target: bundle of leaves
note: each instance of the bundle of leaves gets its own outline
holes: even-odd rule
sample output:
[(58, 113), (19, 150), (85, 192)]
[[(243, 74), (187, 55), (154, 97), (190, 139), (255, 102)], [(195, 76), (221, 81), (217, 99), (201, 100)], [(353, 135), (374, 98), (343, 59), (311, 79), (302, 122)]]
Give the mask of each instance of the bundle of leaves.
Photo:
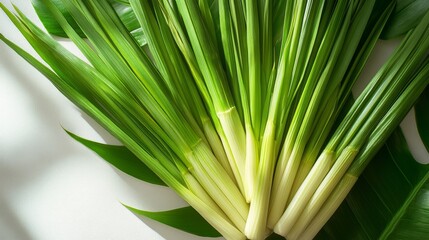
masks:
[[(127, 207), (132, 211), (201, 236), (223, 236), (228, 239), (262, 239), (283, 236), (289, 239), (310, 239), (315, 237), (344, 238), (384, 238), (403, 234), (419, 236), (429, 228), (415, 229), (407, 218), (424, 218), (424, 203), (414, 199), (424, 198), (423, 187), (429, 176), (429, 168), (414, 161), (397, 126), (421, 95), (428, 96), (424, 91), (429, 83), (429, 16), (419, 0), (407, 5), (395, 1), (353, 0), (260, 1), (252, 0), (132, 0), (122, 1), (100, 0), (32, 0), (36, 10), (49, 33), (40, 29), (17, 9), (13, 12), (1, 5), (2, 9), (43, 60), (39, 61), (2, 35), (0, 39), (41, 72), (68, 98), (120, 141), (124, 146), (114, 146), (93, 142), (68, 132), (72, 137), (96, 152), (108, 162), (128, 174), (147, 182), (169, 186), (191, 206), (164, 212), (150, 212)], [(369, 83), (361, 94), (353, 99), (351, 91), (380, 36), (392, 37), (407, 33), (400, 45)], [(416, 112), (423, 140), (428, 144), (427, 113), (428, 99), (423, 97)], [(81, 59), (67, 50), (48, 33), (70, 38), (87, 59)], [(368, 204), (376, 204), (380, 212), (369, 211)], [(420, 14), (410, 14), (410, 9), (418, 9)]]

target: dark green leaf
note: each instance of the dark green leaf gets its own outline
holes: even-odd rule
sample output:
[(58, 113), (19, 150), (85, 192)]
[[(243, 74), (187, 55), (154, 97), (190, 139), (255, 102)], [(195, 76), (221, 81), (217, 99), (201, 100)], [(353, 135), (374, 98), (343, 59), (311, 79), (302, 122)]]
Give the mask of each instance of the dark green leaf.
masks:
[(123, 172), (136, 178), (149, 183), (160, 185), (165, 185), (165, 183), (154, 173), (141, 161), (132, 153), (124, 146), (113, 145), (109, 145), (95, 142), (82, 138), (68, 131), (66, 131), (70, 136), (96, 153), (105, 160)]
[(427, 87), (417, 103), (416, 102), (415, 108), (415, 112), (417, 125), (420, 136), (427, 150), (429, 151), (429, 98), (429, 87)]
[(423, 186), (413, 201), (408, 208), (406, 213), (402, 217), (398, 224), (389, 236), (388, 239), (422, 239), (429, 236), (429, 180)]
[[(416, 26), (423, 16), (429, 9), (429, 0), (397, 0), (396, 8), (394, 12), (390, 18), (383, 32), (381, 37), (384, 39), (389, 39), (400, 36), (404, 34)], [(381, 0), (382, 3), (385, 0)]]
[[(389, 139), (386, 144), (368, 166), (344, 202), (318, 235), (319, 239), (381, 239), (389, 237), (391, 232), (401, 231), (398, 227), (401, 221), (405, 221), (408, 215), (407, 210), (410, 205), (422, 191), (422, 186), (429, 178), (429, 165), (423, 165), (416, 162), (410, 152), (401, 131), (397, 130)], [(421, 237), (428, 235), (417, 235)], [(416, 218), (414, 223), (418, 223)]]
[(200, 236), (207, 237), (219, 237), (221, 236), (205, 219), (200, 216), (200, 214), (191, 207), (185, 207), (167, 211), (155, 212), (141, 210), (137, 209), (127, 206), (126, 207), (131, 211), (136, 214), (144, 216), (177, 229), (193, 234)]

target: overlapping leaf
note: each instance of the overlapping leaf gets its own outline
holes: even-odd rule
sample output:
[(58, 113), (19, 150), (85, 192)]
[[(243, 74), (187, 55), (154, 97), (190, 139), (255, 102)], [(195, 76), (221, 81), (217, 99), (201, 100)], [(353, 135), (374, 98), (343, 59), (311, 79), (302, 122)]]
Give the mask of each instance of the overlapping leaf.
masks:
[[(112, 5), (126, 27), (134, 37), (138, 43), (142, 46), (146, 44), (146, 40), (135, 16), (135, 15), (130, 6), (123, 4), (118, 1), (114, 2), (112, 0)], [(39, 18), (46, 29), (50, 34), (61, 37), (68, 37), (64, 30), (53, 16), (48, 8), (42, 0), (32, 0), (33, 6)], [(85, 36), (83, 32), (67, 10), (61, 0), (53, 0), (52, 3), (57, 6), (63, 15), (67, 20), (73, 28), (81, 37)]]
[[(384, 39), (389, 39), (394, 38), (400, 36), (404, 34), (411, 29), (415, 27), (426, 12), (429, 8), (429, 1), (425, 0), (396, 0), (397, 3), (395, 11), (390, 18), (388, 23), (381, 36)], [(383, 2), (385, 0), (379, 0), (379, 2)]]
[[(383, 239), (388, 238), (394, 230), (398, 235), (400, 231), (398, 223), (405, 221), (406, 216), (413, 221), (417, 223), (419, 215), (415, 213), (407, 212), (410, 206), (419, 206), (415, 203), (422, 194), (424, 195), (422, 187), (429, 178), (429, 165), (423, 165), (416, 162), (410, 152), (401, 131), (397, 130), (390, 138), (386, 144), (380, 151), (364, 172), (344, 202), (319, 234), (318, 239)], [(416, 211), (420, 214), (427, 214), (423, 211)], [(415, 236), (421, 236), (425, 236), (417, 232)]]

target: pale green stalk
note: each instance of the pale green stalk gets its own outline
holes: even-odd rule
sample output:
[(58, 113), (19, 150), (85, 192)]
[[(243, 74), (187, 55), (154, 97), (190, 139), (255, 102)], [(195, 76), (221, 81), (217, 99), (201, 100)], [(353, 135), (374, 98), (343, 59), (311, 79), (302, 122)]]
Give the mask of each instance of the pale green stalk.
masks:
[[(257, 168), (256, 178), (248, 220), (246, 226), (246, 235), (259, 239), (264, 237), (266, 231), (267, 221), (271, 191), (272, 178), (274, 170), (276, 154), (275, 152), (276, 138), (276, 133), (278, 130), (277, 122), (279, 109), (281, 105), (281, 97), (288, 93), (287, 89), (289, 85), (289, 79), (285, 78), (287, 67), (287, 48), (283, 47), (282, 52), (276, 77), (273, 94), (270, 103), (267, 121), (261, 143), (260, 157), (259, 164)], [(291, 40), (290, 36), (293, 34), (288, 34), (286, 39), (284, 39), (285, 45)], [(285, 23), (289, 17), (290, 16), (285, 17)], [(301, 15), (296, 17), (300, 20)]]
[[(375, 77), (371, 84), (378, 87), (369, 89), (363, 97), (359, 97), (354, 105), (358, 105), (357, 112), (362, 108), (361, 113), (354, 121), (353, 125), (337, 148), (336, 152), (344, 152), (347, 148), (355, 149), (359, 149), (366, 143), (369, 136), (379, 124), (385, 115), (389, 113), (392, 105), (397, 104), (397, 98), (403, 97), (402, 92), (407, 86), (410, 81), (413, 77), (416, 68), (419, 68), (421, 58), (429, 48), (429, 42), (427, 38), (429, 31), (427, 24), (429, 21), (429, 13), (422, 23), (402, 45), (405, 49), (396, 53), (387, 64), (392, 61), (396, 64), (390, 68), (386, 68), (378, 75), (386, 77)], [(298, 231), (293, 236), (299, 235), (298, 230), (303, 230), (304, 226), (319, 209), (341, 177), (346, 169), (342, 168), (337, 168), (334, 166), (346, 166), (350, 163), (342, 163), (343, 159), (340, 156), (329, 173), (320, 184), (316, 182), (312, 183), (319, 187), (315, 193), (311, 191), (307, 191), (300, 196), (297, 194), (295, 199), (291, 201), (290, 211), (302, 211), (303, 207), (292, 206), (292, 202), (299, 202), (306, 205), (308, 201), (308, 196), (313, 195), (311, 205), (305, 209), (312, 208), (311, 212), (307, 212), (302, 223), (294, 229)], [(288, 209), (276, 227), (276, 231), (286, 236), (294, 225), (298, 215), (288, 214)], [(326, 148), (329, 149), (333, 145), (331, 141)], [(407, 106), (407, 102), (401, 102), (403, 106)], [(349, 111), (348, 115), (353, 114), (355, 112)], [(416, 81), (411, 84), (416, 84), (420, 81)], [(366, 105), (361, 105), (363, 101)], [(300, 187), (305, 188), (304, 184)]]
[[(178, 51), (170, 33), (164, 30), (168, 27), (165, 22), (163, 25), (163, 17), (155, 19), (155, 13), (151, 11), (151, 7), (147, 1), (133, 0), (129, 2), (134, 10), (148, 41), (148, 45), (153, 55), (163, 70), (165, 74), (164, 79), (168, 79), (171, 84), (172, 91), (177, 93), (175, 99), (182, 105), (186, 106), (193, 111), (193, 116), (198, 122), (204, 133), (204, 141), (206, 138), (217, 158), (228, 173), (232, 178), (233, 175), (221, 142), (217, 135), (204, 107), (190, 74), (183, 64), (184, 59), (179, 56)], [(158, 5), (154, 3), (152, 5), (155, 11), (160, 9)], [(188, 118), (192, 124), (193, 119)], [(185, 107), (185, 112), (189, 110)]]
[(233, 104), (231, 94), (227, 86), (225, 73), (222, 68), (216, 47), (203, 25), (198, 12), (198, 6), (192, 1), (177, 0), (177, 6), (188, 34), (191, 45), (196, 57), (197, 62), (203, 76), (208, 89), (225, 136), (232, 153), (239, 172), (241, 177), (241, 181), (243, 181), (245, 156), (245, 132), (237, 110)]
[[(306, 146), (302, 159), (292, 190), (291, 196), (292, 198), (310, 170), (316, 159), (318, 153), (325, 142), (330, 132), (335, 120), (339, 114), (339, 110), (342, 109), (351, 91), (350, 87), (357, 79), (371, 51), (375, 45), (377, 39), (394, 6), (393, 2), (383, 12), (383, 13), (377, 21), (375, 27), (371, 26), (366, 27), (365, 20), (370, 17), (371, 9), (374, 3), (373, 1), (366, 1), (360, 4), (359, 9), (356, 13), (351, 27), (344, 45), (343, 48), (342, 60), (337, 64), (335, 74), (332, 78), (336, 81), (341, 80), (346, 68), (348, 73), (342, 81), (340, 89), (333, 83), (324, 94), (328, 99), (331, 111), (324, 108), (319, 109), (318, 115), (323, 115), (315, 121), (315, 128), (311, 134), (312, 137)], [(351, 59), (358, 42), (360, 46), (358, 51), (353, 58), (347, 68), (348, 58)], [(360, 36), (365, 29), (370, 31), (366, 38), (361, 40)]]
[[(316, 171), (309, 173), (308, 178), (306, 178), (294, 197), (281, 217), (278, 221), (273, 230), (278, 234), (285, 236), (289, 239), (294, 239), (295, 235), (290, 232), (295, 230), (295, 224), (298, 219), (305, 218), (310, 219), (312, 218), (307, 218), (307, 215), (302, 215), (302, 212), (307, 209), (309, 205), (313, 204), (311, 201), (307, 203), (312, 194), (318, 200), (328, 197), (328, 195), (323, 195), (323, 193), (329, 193), (336, 185), (353, 161), (358, 152), (358, 149), (351, 147), (346, 147), (341, 153), (335, 161), (335, 163), (332, 167), (331, 163), (334, 159), (328, 159), (326, 162), (321, 159), (317, 162), (323, 162), (323, 167), (319, 167), (317, 163), (313, 168)], [(319, 207), (322, 205), (323, 201), (318, 201)], [(318, 189), (326, 190), (326, 192), (322, 192)], [(318, 169), (324, 169), (321, 171)]]
[(274, 226), (285, 209), (300, 162), (306, 144), (311, 135), (311, 125), (318, 110), (325, 88), (331, 81), (330, 77), (342, 47), (348, 28), (348, 23), (353, 12), (351, 7), (347, 10), (347, 4), (343, 1), (342, 4), (337, 5), (334, 14), (316, 58), (308, 80), (305, 84), (304, 89), (295, 112), (280, 155), (278, 161), (274, 178), (269, 221), (269, 228)]
[[(360, 175), (371, 160), (384, 143), (389, 136), (399, 124), (402, 119), (413, 105), (423, 91), (429, 84), (429, 59), (426, 60), (423, 66), (413, 78), (411, 83), (404, 91), (377, 125), (375, 129), (371, 134), (368, 141), (363, 147), (356, 159), (347, 171), (347, 172), (338, 184), (334, 190), (324, 192), (325, 195), (329, 195), (326, 200), (314, 197), (313, 195), (308, 208), (304, 211), (302, 216), (306, 216), (305, 218), (299, 219), (296, 225), (297, 229), (293, 232), (293, 236), (299, 236), (299, 239), (312, 239), (328, 220), (343, 201)], [(318, 206), (323, 203), (321, 208)]]

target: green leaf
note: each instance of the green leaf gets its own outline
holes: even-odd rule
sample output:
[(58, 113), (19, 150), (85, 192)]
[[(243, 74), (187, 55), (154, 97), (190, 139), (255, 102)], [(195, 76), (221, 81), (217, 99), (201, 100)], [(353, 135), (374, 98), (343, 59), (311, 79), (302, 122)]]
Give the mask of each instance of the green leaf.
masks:
[(421, 239), (425, 237), (429, 236), (429, 180), (423, 186), (413, 201), (408, 208), (405, 214), (404, 214), (396, 227), (388, 237), (390, 239)]
[(391, 39), (400, 36), (404, 34), (415, 27), (424, 15), (429, 9), (429, 1), (425, 0), (397, 0), (396, 8), (394, 12), (390, 18), (382, 34), (381, 39)]
[(184, 207), (166, 211), (154, 212), (141, 210), (137, 209), (124, 205), (126, 207), (131, 211), (136, 214), (144, 216), (177, 229), (193, 234), (200, 236), (207, 237), (220, 237), (221, 235), (195, 210), (191, 207)]
[[(380, 151), (366, 169), (346, 199), (333, 216), (318, 235), (318, 239), (384, 239), (389, 238), (394, 234), (398, 234), (402, 231), (400, 227), (407, 219), (412, 219), (413, 223), (406, 224), (418, 224), (418, 218), (425, 214), (428, 216), (423, 209), (416, 215), (410, 218), (411, 212), (406, 210), (412, 209), (415, 203), (424, 190), (422, 187), (429, 179), (429, 165), (422, 165), (415, 161), (410, 152), (401, 131), (397, 130), (389, 139), (386, 144)], [(424, 236), (423, 233), (415, 233), (420, 239)]]
[[(53, 16), (47, 7), (43, 2), (43, 0), (31, 0), (34, 8), (39, 18), (46, 29), (50, 34), (61, 37), (67, 37), (67, 35)], [(52, 3), (58, 7), (60, 11), (71, 25), (81, 37), (85, 36), (84, 34), (72, 17), (67, 11), (61, 0), (52, 0)]]
[[(125, 4), (125, 1), (111, 1), (111, 3), (122, 22), (138, 43), (142, 46), (146, 44), (146, 39), (143, 33), (137, 20), (135, 15), (130, 6)], [(67, 38), (68, 36), (52, 14), (46, 5), (42, 0), (31, 0), (34, 8), (39, 18), (46, 29), (49, 33), (56, 36), (63, 37)], [(61, 0), (52, 0), (51, 2), (57, 7), (73, 28), (81, 37), (85, 37), (85, 35), (71, 15), (67, 10)]]
[(416, 103), (415, 108), (415, 112), (417, 127), (421, 138), (427, 150), (429, 151), (429, 111), (428, 113), (429, 105), (429, 87), (426, 87), (425, 92), (421, 95), (420, 100)]
[(166, 184), (154, 173), (140, 160), (130, 151), (124, 146), (103, 144), (91, 141), (78, 136), (68, 131), (66, 131), (72, 138), (84, 145), (96, 153), (106, 161), (111, 164), (118, 169), (127, 174), (143, 181), (154, 184), (161, 185), (165, 186)]

